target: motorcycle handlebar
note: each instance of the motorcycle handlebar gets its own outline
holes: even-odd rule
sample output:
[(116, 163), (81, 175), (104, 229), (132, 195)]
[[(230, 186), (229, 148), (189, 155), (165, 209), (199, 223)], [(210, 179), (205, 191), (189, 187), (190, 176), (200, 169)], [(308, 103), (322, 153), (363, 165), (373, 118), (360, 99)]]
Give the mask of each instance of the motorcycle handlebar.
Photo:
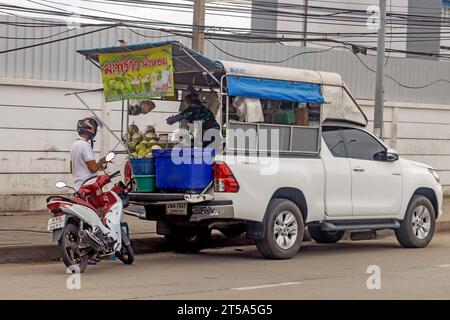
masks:
[(120, 175), (120, 170), (119, 170), (115, 172), (110, 175), (110, 179), (112, 179)]

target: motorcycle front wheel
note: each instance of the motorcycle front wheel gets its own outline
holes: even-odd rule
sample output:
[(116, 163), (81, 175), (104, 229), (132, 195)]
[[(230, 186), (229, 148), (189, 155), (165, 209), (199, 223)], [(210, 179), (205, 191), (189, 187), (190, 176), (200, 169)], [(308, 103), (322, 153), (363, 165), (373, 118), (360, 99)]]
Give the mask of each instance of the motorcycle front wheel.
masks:
[(134, 251), (131, 244), (126, 245), (122, 243), (122, 247), (121, 250), (116, 253), (116, 255), (119, 259), (121, 261), (125, 264), (130, 265), (134, 262)]
[(73, 273), (81, 273), (85, 271), (87, 267), (89, 258), (88, 254), (81, 254), (79, 247), (79, 227), (75, 224), (68, 222), (64, 228), (63, 233), (59, 241), (58, 240), (58, 245), (61, 251), (61, 256), (64, 263), (68, 269)]

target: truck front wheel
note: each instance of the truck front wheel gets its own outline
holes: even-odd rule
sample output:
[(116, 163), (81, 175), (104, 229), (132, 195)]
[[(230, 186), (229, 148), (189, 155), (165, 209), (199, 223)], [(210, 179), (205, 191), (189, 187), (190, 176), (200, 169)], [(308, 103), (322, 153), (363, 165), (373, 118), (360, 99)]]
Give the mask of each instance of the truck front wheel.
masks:
[(331, 244), (336, 243), (341, 240), (344, 235), (345, 231), (332, 231), (334, 232), (322, 231), (319, 226), (308, 226), (308, 229), (313, 240), (318, 243), (322, 243)]
[(263, 238), (256, 241), (257, 248), (261, 255), (270, 259), (288, 259), (295, 255), (299, 251), (304, 234), (304, 222), (300, 211), (296, 204), (289, 200), (283, 199), (275, 199), (270, 202), (266, 213), (265, 222), (265, 229)]
[(420, 195), (415, 195), (411, 200), (404, 218), (400, 223), (400, 228), (395, 230), (396, 237), (401, 246), (408, 248), (422, 248), (427, 246), (432, 239), (435, 229), (435, 211), (432, 204), (428, 198)]
[(206, 227), (172, 226), (172, 233), (165, 235), (166, 240), (173, 246), (176, 252), (183, 253), (196, 253), (205, 248), (211, 236), (211, 230)]

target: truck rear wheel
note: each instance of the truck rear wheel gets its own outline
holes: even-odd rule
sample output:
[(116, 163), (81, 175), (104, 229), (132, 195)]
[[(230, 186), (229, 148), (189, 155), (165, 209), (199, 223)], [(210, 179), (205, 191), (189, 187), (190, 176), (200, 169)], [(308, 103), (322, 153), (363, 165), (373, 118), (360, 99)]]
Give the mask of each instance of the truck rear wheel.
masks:
[(341, 240), (345, 233), (345, 231), (335, 231), (331, 232), (327, 231), (322, 231), (319, 226), (308, 226), (308, 229), (312, 239), (316, 242), (319, 243), (324, 243), (329, 244), (336, 243)]
[(304, 234), (304, 222), (300, 211), (296, 204), (289, 200), (283, 199), (275, 199), (270, 202), (266, 213), (264, 237), (256, 241), (257, 249), (263, 257), (271, 259), (288, 259), (295, 255), (299, 251)]
[(434, 208), (429, 199), (420, 195), (415, 195), (411, 200), (404, 218), (400, 223), (400, 228), (395, 230), (396, 237), (401, 246), (407, 248), (422, 248), (427, 246), (432, 239), (435, 229), (435, 221), (436, 217)]
[(205, 248), (211, 236), (211, 230), (206, 227), (172, 226), (172, 233), (165, 235), (166, 240), (173, 246), (176, 252), (183, 253), (196, 253)]

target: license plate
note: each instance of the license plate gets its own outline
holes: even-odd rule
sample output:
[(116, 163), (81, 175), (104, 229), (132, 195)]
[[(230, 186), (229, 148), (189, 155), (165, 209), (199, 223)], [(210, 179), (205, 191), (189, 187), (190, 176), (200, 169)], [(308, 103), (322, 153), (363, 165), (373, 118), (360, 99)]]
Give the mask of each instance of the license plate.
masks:
[(59, 217), (55, 217), (48, 220), (48, 225), (47, 230), (50, 231), (51, 231), (63, 228), (65, 225), (65, 216), (57, 216)]
[(176, 202), (174, 203), (166, 204), (166, 214), (169, 215), (187, 215), (187, 202)]

